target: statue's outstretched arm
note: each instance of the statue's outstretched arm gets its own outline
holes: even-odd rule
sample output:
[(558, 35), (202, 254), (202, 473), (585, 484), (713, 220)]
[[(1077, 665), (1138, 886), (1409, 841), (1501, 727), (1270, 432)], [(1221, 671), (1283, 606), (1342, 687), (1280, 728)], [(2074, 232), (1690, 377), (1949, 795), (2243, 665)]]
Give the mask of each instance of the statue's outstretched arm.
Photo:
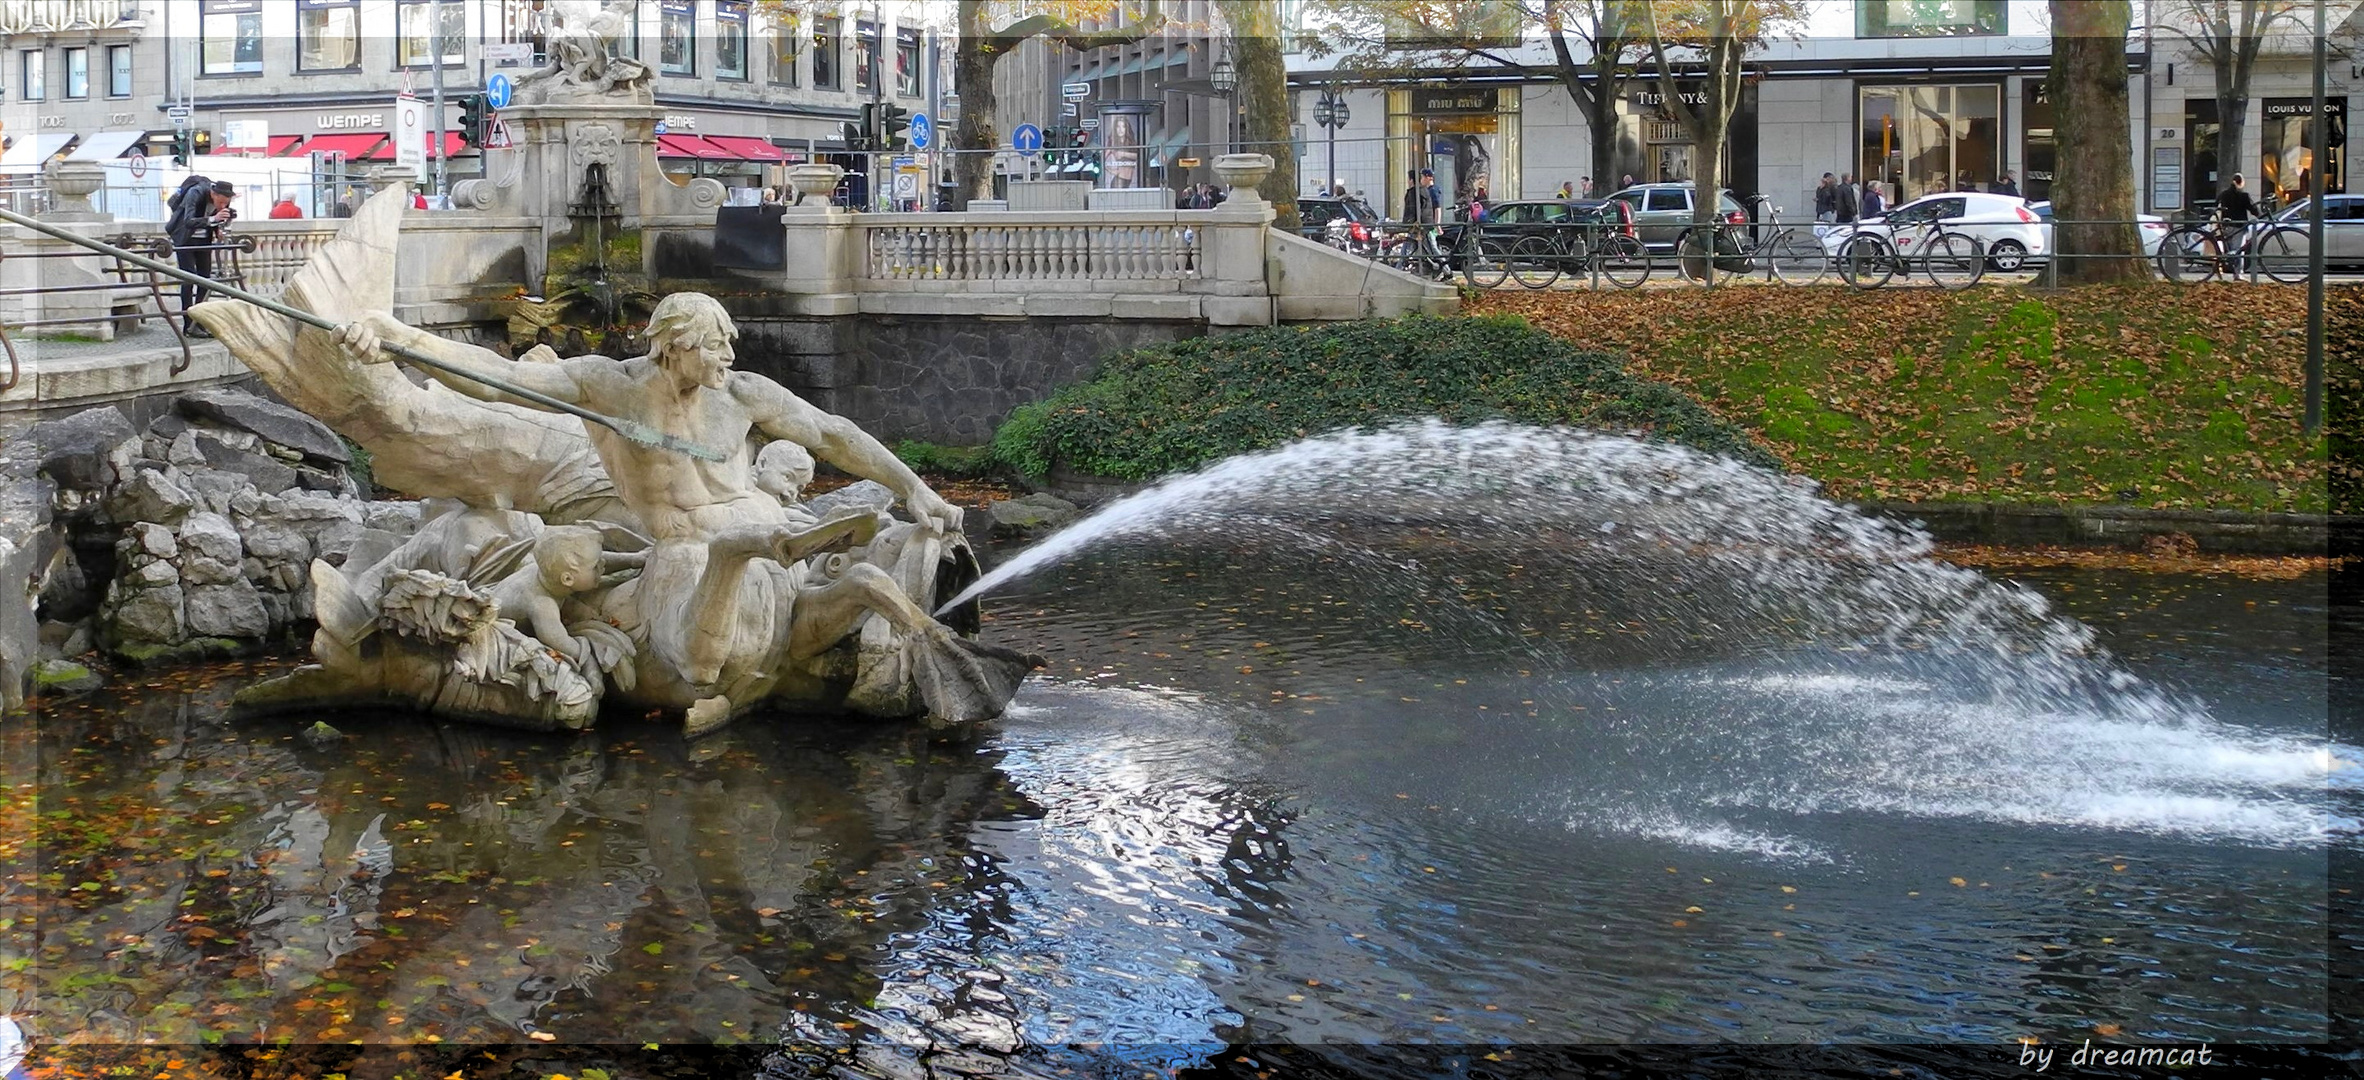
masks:
[(772, 381), (750, 373), (734, 374), (730, 387), (750, 409), (756, 428), (772, 438), (792, 441), (807, 448), (817, 458), (861, 478), (876, 481), (899, 494), (917, 522), (955, 534), (961, 530), (962, 511), (946, 502), (886, 447), (850, 421), (822, 411)]
[(406, 325), (385, 312), (370, 312), (348, 323), (340, 342), (359, 360), (370, 363), (390, 362), (398, 358), (379, 346), (394, 345), (419, 351), (458, 370), (459, 374), (421, 366), (426, 375), (467, 396), (489, 402), (506, 403), (549, 412), (549, 407), (499, 390), (467, 375), (503, 381), (560, 400), (581, 405), (584, 391), (567, 364), (527, 364), (508, 360), (486, 348), (445, 338)]

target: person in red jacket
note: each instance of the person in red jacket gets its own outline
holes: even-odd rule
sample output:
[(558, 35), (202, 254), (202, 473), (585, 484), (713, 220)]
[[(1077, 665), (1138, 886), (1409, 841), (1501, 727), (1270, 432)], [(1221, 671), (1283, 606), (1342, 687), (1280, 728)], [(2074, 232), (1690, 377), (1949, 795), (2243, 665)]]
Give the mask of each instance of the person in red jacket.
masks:
[(304, 216), (302, 211), (296, 204), (292, 195), (283, 195), (272, 207), (268, 215), (271, 219), (299, 219)]

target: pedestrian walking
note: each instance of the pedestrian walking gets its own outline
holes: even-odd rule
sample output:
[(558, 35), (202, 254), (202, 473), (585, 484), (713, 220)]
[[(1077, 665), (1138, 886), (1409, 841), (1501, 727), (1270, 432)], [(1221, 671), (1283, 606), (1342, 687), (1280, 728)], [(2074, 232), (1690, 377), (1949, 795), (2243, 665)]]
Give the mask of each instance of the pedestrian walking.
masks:
[(1402, 220), (1411, 223), (1427, 223), (1433, 220), (1434, 210), (1434, 190), (1432, 185), (1424, 182), (1420, 170), (1407, 170), (1407, 187), (1404, 191)]
[[(237, 216), (230, 204), (237, 191), (230, 181), (212, 181), (202, 176), (193, 175), (186, 179), (167, 204), (172, 213), (165, 230), (175, 249), (176, 262), (182, 270), (207, 279), (211, 278), (213, 246), (220, 234)], [(181, 285), (182, 311), (204, 301), (209, 289), (185, 280)], [(201, 327), (192, 325), (186, 328), (189, 335), (204, 337), (212, 336)]]
[(1860, 195), (1852, 174), (1842, 174), (1833, 197), (1833, 204), (1836, 223), (1851, 224), (1857, 220), (1860, 207)]
[(1820, 223), (1828, 224), (1836, 221), (1836, 182), (1832, 173), (1825, 172), (1813, 194), (1813, 204), (1815, 220)]
[(1868, 221), (1884, 215), (1885, 207), (1881, 182), (1867, 179), (1862, 186), (1863, 187), (1858, 220)]
[(1994, 193), (2015, 198), (2023, 197), (2011, 171), (2002, 172), (2000, 178), (1993, 188)]
[(302, 211), (296, 204), (293, 195), (283, 195), (272, 207), (268, 215), (272, 219), (301, 219), (304, 215)]
[(1596, 198), (1594, 181), (1589, 175), (1581, 178), (1579, 190), (1579, 197), (1586, 199)]

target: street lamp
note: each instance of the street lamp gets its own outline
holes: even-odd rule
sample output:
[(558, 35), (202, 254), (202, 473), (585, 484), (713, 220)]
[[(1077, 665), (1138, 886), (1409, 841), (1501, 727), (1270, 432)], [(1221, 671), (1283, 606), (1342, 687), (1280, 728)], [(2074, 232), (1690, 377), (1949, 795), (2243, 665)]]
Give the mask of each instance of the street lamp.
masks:
[[(1344, 127), (1350, 119), (1351, 111), (1347, 102), (1332, 89), (1324, 89), (1313, 110), (1314, 119), (1317, 125), (1328, 130), (1329, 157), (1328, 184), (1336, 184), (1338, 180), (1336, 164), (1336, 134), (1338, 129)], [(1331, 193), (1325, 189), (1324, 195)]]
[(1226, 98), (1225, 142), (1227, 151), (1237, 149), (1233, 144), (1233, 114), (1236, 110), (1236, 104), (1232, 96), (1238, 85), (1238, 73), (1230, 58), (1230, 46), (1226, 40), (1223, 53), (1209, 71), (1208, 80), (1217, 93)]

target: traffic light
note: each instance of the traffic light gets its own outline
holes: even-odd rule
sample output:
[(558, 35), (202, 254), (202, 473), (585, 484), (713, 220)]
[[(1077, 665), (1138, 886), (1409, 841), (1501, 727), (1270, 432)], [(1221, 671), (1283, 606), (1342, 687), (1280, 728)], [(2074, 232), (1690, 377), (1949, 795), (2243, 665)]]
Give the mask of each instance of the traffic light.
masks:
[(879, 106), (877, 134), (879, 149), (899, 152), (907, 147), (906, 133), (910, 122), (910, 111), (900, 106), (890, 103)]
[(1085, 148), (1090, 144), (1091, 132), (1079, 126), (1071, 130), (1071, 141), (1070, 145), (1076, 148)]
[(188, 129), (175, 130), (172, 141), (172, 161), (175, 167), (188, 167), (191, 163), (193, 148), (192, 132)]
[(460, 110), (459, 133), (465, 145), (472, 147), (482, 147), (486, 125), (490, 110), (487, 95), (479, 93), (461, 95), (458, 102)]
[(859, 152), (866, 150), (866, 136), (860, 125), (855, 122), (847, 121), (840, 124), (841, 138), (848, 151)]
[(191, 134), (191, 150), (194, 155), (204, 155), (212, 152), (212, 131), (205, 129), (194, 129)]
[(860, 106), (860, 119), (861, 144), (858, 149), (869, 151), (874, 151), (880, 148), (880, 105), (876, 103), (868, 103)]

